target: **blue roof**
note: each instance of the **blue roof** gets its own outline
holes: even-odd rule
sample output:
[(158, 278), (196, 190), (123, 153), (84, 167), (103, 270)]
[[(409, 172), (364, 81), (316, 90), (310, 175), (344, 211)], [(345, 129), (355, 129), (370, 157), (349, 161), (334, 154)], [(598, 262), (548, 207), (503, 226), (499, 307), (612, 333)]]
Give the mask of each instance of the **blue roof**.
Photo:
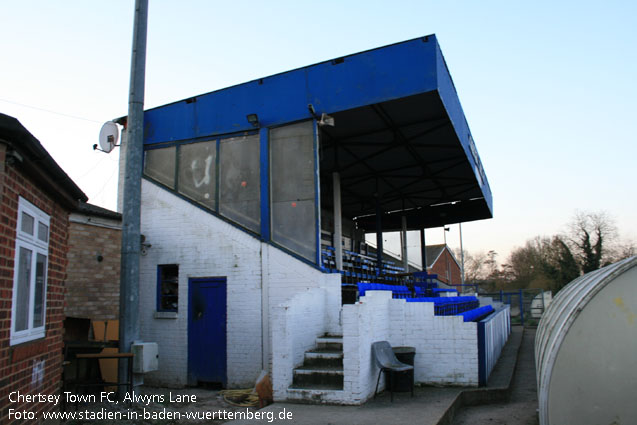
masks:
[[(321, 130), (320, 173), (327, 178), (336, 170), (341, 174), (343, 195), (343, 216), (357, 220), (359, 228), (373, 229), (375, 209), (375, 193), (381, 193), (384, 230), (400, 229), (400, 218), (392, 212), (406, 211), (409, 228), (413, 229), (492, 217), (492, 197), (489, 185), (451, 78), (435, 36), (431, 35), (327, 61), (208, 93), (145, 111), (145, 146), (193, 140), (255, 130), (245, 117), (249, 114), (258, 114), (260, 127), (271, 127), (314, 118), (307, 105), (312, 104), (317, 114), (326, 113), (335, 118), (336, 126)], [(325, 183), (325, 191), (321, 185), (323, 207), (330, 207), (329, 184)]]

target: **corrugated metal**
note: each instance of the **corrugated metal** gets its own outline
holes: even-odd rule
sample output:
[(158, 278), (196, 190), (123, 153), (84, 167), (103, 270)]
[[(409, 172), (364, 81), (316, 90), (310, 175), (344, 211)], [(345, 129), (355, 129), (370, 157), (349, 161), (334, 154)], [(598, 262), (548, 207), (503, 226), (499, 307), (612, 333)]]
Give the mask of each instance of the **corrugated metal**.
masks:
[[(535, 352), (540, 421), (542, 425), (549, 425), (549, 400), (551, 380), (555, 363), (560, 349), (568, 333), (580, 314), (591, 300), (610, 283), (620, 275), (637, 265), (637, 257), (633, 257), (584, 275), (571, 282), (558, 293), (540, 321), (536, 337)], [(588, 344), (594, 344), (594, 341), (582, 341), (583, 347)], [(608, 320), (603, 317), (599, 320)]]

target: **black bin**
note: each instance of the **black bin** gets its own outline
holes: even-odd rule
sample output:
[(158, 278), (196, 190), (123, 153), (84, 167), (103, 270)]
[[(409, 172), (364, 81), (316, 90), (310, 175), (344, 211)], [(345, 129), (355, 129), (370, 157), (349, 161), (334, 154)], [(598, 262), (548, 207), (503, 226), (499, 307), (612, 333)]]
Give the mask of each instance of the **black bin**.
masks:
[[(410, 392), (412, 388), (414, 379), (414, 373), (413, 369), (405, 373), (395, 374), (395, 381), (393, 384), (393, 391), (402, 392)], [(415, 347), (404, 346), (402, 347), (393, 347), (392, 349), (396, 357), (401, 362), (413, 366), (416, 352)]]

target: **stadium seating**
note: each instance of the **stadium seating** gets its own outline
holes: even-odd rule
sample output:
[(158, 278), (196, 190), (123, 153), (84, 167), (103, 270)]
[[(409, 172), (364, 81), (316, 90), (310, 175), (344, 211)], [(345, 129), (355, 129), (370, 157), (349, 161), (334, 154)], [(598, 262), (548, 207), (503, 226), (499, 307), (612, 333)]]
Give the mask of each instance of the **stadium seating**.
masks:
[(464, 317), (464, 322), (469, 322), (478, 321), (482, 319), (495, 311), (491, 305), (487, 305), (461, 313), (459, 314)]

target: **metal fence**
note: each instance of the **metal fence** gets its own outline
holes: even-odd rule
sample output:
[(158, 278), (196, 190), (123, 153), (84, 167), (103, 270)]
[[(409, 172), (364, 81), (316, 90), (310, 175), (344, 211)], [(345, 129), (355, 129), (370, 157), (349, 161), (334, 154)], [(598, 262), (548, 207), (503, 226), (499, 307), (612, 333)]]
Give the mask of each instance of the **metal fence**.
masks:
[(506, 343), (511, 332), (510, 311), (510, 307), (506, 304), (497, 311), (486, 318), (478, 322), (478, 350), (479, 372), (479, 386), (486, 386), (488, 379), (500, 356), (502, 349)]
[(551, 297), (551, 292), (540, 289), (520, 289), (513, 291), (503, 291), (488, 293), (480, 293), (479, 295), (493, 298), (493, 300), (502, 302), (506, 305), (510, 306), (511, 319), (513, 324), (519, 324), (525, 326), (535, 326), (550, 303)]

